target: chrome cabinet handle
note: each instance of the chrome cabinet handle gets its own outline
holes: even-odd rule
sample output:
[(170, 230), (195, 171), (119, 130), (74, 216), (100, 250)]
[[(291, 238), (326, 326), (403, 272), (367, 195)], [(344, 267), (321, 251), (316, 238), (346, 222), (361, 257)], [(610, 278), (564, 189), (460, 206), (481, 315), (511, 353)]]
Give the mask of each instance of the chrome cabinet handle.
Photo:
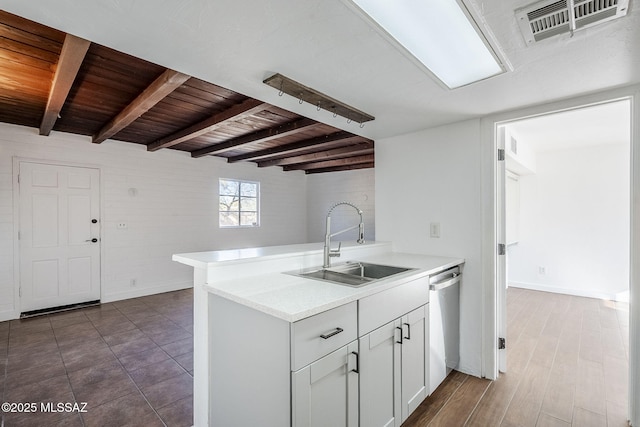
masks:
[(324, 339), (328, 339), (344, 331), (342, 330), (344, 329), (337, 327), (334, 331), (326, 334), (321, 334), (320, 337)]

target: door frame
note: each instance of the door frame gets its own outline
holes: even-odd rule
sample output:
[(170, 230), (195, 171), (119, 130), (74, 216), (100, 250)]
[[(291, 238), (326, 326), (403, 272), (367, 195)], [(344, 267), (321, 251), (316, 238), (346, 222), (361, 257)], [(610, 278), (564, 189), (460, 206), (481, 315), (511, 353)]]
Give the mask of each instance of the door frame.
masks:
[(41, 164), (55, 166), (79, 167), (97, 170), (99, 179), (99, 193), (100, 233), (101, 238), (99, 239), (100, 257), (99, 263), (100, 267), (99, 282), (101, 301), (103, 296), (104, 268), (103, 245), (103, 228), (102, 223), (104, 216), (103, 189), (102, 170), (100, 166), (93, 164), (88, 164), (36, 158), (13, 156), (12, 177), (13, 181), (13, 243), (14, 265), (14, 279), (13, 318), (18, 319), (21, 312), (20, 283), (21, 283), (20, 270), (20, 243), (18, 237), (20, 229), (20, 189), (18, 179), (20, 171), (20, 163), (24, 162)]
[(497, 260), (497, 172), (498, 174), (496, 135), (498, 125), (509, 121), (582, 107), (626, 99), (631, 101), (631, 145), (630, 238), (630, 326), (629, 349), (629, 417), (633, 425), (640, 425), (640, 84), (569, 99), (495, 114), (482, 118), (480, 127), (482, 180), (482, 284), (483, 288), (482, 315), (482, 376), (491, 379), (497, 379), (499, 360), (497, 347), (498, 329), (497, 311), (498, 305)]

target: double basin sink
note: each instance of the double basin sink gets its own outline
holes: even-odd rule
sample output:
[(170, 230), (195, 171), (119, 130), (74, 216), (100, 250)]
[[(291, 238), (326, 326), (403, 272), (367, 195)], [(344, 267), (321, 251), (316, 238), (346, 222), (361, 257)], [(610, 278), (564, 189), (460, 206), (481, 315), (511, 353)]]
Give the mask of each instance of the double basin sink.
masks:
[(288, 273), (296, 276), (313, 279), (321, 280), (348, 286), (357, 287), (365, 285), (377, 280), (382, 279), (414, 269), (410, 268), (384, 265), (355, 261), (351, 261), (344, 264), (326, 268), (315, 268), (303, 271), (289, 272)]

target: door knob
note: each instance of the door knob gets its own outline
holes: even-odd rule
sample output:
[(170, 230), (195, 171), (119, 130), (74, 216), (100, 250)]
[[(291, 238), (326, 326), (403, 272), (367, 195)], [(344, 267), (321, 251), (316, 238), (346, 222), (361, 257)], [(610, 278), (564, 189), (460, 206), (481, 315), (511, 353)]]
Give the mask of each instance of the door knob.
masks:
[(91, 223), (95, 224), (99, 221), (97, 219), (93, 219), (92, 218)]
[(85, 241), (86, 242), (91, 242), (95, 243), (99, 240), (97, 238), (93, 238)]

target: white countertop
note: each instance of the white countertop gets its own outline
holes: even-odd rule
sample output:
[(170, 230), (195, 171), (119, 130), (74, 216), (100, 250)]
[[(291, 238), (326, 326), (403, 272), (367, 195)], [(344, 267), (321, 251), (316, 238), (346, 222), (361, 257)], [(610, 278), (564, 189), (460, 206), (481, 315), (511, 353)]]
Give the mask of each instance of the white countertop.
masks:
[[(295, 256), (312, 255), (316, 255), (322, 253), (323, 249), (323, 243), (308, 243), (304, 244), (299, 244), (251, 248), (198, 252), (190, 253), (174, 254), (172, 258), (175, 261), (198, 268), (206, 268), (212, 266), (228, 265), (249, 262), (287, 258)], [(343, 242), (342, 247), (342, 252), (352, 249), (367, 248), (379, 246), (386, 246), (391, 245), (387, 242), (368, 242), (363, 245), (358, 245), (352, 242)]]
[[(359, 261), (411, 268), (416, 269), (372, 282), (359, 288), (285, 274), (286, 268), (281, 271), (217, 281), (212, 273), (208, 278), (205, 289), (211, 293), (263, 312), (289, 322), (294, 322), (339, 306), (399, 285), (408, 281), (430, 275), (456, 265), (463, 264), (465, 259), (390, 252), (386, 252), (382, 254), (358, 258)], [(226, 265), (237, 268), (236, 264), (241, 264), (244, 270), (251, 268), (245, 263), (269, 260), (275, 260), (302, 255), (317, 255), (322, 252), (322, 245), (318, 250), (318, 244), (304, 244), (239, 250), (235, 251), (217, 251), (174, 255), (173, 260), (199, 268), (217, 267)], [(341, 261), (333, 261), (333, 265), (339, 265)], [(288, 270), (296, 270), (301, 268), (294, 266)]]

